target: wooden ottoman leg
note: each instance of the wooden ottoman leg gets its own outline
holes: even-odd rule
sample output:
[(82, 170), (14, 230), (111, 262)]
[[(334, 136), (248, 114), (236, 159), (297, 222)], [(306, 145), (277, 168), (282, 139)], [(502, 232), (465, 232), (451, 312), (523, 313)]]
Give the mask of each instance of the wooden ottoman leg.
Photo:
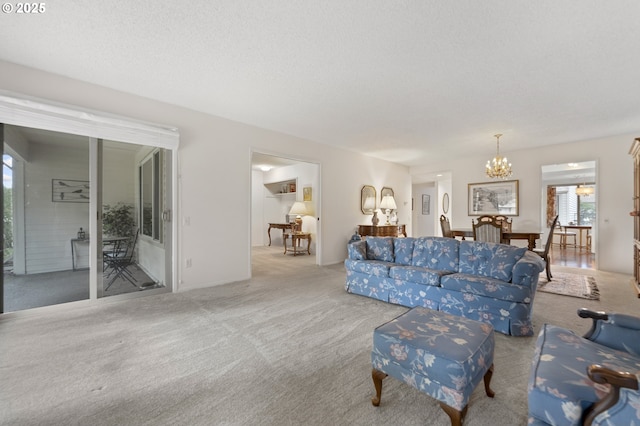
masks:
[(441, 407), (450, 418), (452, 426), (462, 426), (462, 422), (467, 412), (468, 406), (465, 406), (462, 411), (457, 410), (446, 404), (440, 401), (439, 403)]
[(494, 369), (494, 365), (492, 364), (487, 371), (484, 376), (484, 379), (485, 391), (487, 395), (488, 396), (493, 398), (495, 394), (493, 390), (490, 387), (490, 383), (493, 373)]
[(372, 398), (372, 404), (377, 407), (380, 404), (382, 387), (382, 380), (387, 377), (387, 374), (375, 369), (372, 369), (372, 377), (374, 385), (376, 392), (376, 396)]

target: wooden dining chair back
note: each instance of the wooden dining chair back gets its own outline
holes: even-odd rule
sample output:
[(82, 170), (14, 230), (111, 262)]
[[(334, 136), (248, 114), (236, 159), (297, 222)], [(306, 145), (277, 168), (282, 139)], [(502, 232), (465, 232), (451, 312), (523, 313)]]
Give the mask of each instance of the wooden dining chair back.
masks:
[(550, 228), (546, 243), (544, 247), (539, 249), (535, 248), (533, 251), (545, 260), (546, 264), (546, 272), (547, 280), (551, 282), (552, 276), (550, 269), (550, 256), (549, 258), (550, 248), (553, 240), (554, 232), (558, 222), (558, 215), (554, 219)]
[(508, 216), (500, 215), (495, 215), (494, 217), (497, 222), (500, 223), (503, 229), (503, 232), (511, 232), (512, 230), (512, 219), (507, 217)]
[(477, 219), (477, 222), (472, 221), (474, 240), (477, 241), (497, 243), (503, 243), (503, 230), (502, 225), (495, 220), (492, 216), (482, 216)]
[(441, 214), (440, 219), (440, 223), (442, 231), (442, 236), (448, 238), (453, 238), (453, 233), (452, 235), (450, 223), (447, 217)]

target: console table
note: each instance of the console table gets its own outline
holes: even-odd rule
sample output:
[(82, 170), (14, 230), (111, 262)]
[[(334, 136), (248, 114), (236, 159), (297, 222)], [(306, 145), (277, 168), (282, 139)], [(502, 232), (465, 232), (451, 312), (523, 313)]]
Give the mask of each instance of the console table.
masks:
[(269, 242), (269, 246), (271, 246), (271, 237), (270, 232), (271, 228), (280, 229), (283, 231), (283, 240), (284, 238), (285, 231), (286, 231), (291, 229), (292, 225), (291, 223), (269, 223), (268, 232)]
[(407, 237), (405, 226), (404, 224), (400, 224), (396, 225), (358, 225), (358, 234), (363, 237), (368, 236), (396, 237), (400, 235)]

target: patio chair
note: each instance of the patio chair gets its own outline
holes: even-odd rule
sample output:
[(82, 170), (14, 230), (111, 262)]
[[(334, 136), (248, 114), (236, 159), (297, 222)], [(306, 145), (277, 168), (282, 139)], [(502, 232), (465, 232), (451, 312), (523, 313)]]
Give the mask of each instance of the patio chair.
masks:
[[(105, 266), (105, 271), (106, 277), (109, 281), (105, 289), (105, 291), (109, 289), (112, 284), (119, 278), (125, 279), (134, 286), (138, 288), (135, 277), (129, 268), (134, 265), (133, 258), (135, 253), (135, 249), (138, 237), (139, 231), (137, 231), (129, 240), (122, 244), (120, 246), (118, 250), (103, 252), (103, 259)], [(111, 271), (106, 275), (107, 270)]]

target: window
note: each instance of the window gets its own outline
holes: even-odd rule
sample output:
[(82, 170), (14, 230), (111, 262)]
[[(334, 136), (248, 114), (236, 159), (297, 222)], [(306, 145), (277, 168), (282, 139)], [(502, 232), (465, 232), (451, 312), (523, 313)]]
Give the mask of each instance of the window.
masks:
[(559, 216), (559, 222), (562, 224), (585, 225), (593, 225), (595, 222), (595, 195), (583, 196), (578, 196), (575, 192), (577, 186), (573, 185), (569, 186), (556, 186), (556, 211)]
[(3, 185), (4, 195), (3, 199), (4, 205), (3, 243), (5, 269), (6, 271), (7, 266), (13, 264), (13, 232), (14, 228), (13, 219), (13, 158), (9, 155), (3, 153)]
[(162, 216), (163, 206), (163, 184), (164, 176), (163, 172), (164, 156), (162, 150), (156, 150), (142, 162), (139, 168), (140, 190), (140, 219), (142, 234), (152, 238), (153, 240), (163, 242), (163, 220)]

